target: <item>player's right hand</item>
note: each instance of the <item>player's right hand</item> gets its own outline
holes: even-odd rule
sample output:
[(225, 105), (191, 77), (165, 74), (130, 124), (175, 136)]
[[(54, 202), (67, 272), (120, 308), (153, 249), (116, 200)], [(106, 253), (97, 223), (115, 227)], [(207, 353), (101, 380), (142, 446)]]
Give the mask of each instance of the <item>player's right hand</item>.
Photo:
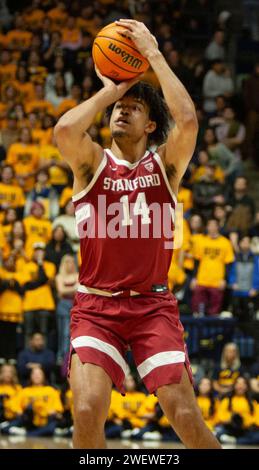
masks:
[(105, 89), (109, 90), (109, 95), (111, 98), (111, 103), (112, 103), (118, 100), (133, 86), (138, 82), (140, 81), (143, 76), (143, 74), (141, 74), (136, 78), (129, 80), (127, 80), (116, 83), (114, 81), (107, 77), (101, 74), (100, 70), (95, 66), (95, 70), (98, 77), (102, 82), (104, 86)]

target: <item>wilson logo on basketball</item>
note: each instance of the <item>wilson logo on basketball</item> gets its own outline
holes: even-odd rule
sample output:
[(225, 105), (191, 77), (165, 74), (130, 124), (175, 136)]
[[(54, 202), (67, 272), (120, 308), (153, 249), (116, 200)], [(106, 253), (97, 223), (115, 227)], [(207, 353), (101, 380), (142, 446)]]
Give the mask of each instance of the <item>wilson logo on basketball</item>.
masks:
[(117, 55), (121, 55), (122, 59), (123, 62), (126, 63), (136, 69), (139, 69), (142, 65), (143, 61), (133, 56), (124, 50), (112, 43), (109, 43), (109, 44), (108, 48), (113, 52), (117, 54)]

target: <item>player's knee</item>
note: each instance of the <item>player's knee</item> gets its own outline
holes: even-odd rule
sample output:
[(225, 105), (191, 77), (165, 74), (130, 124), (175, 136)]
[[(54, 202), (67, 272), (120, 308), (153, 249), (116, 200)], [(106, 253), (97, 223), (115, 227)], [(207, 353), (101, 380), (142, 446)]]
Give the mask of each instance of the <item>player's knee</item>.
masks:
[(191, 429), (194, 427), (197, 422), (197, 410), (192, 407), (187, 405), (184, 406), (180, 404), (179, 405), (175, 407), (172, 414), (172, 418), (173, 424), (175, 423), (181, 424), (186, 429)]
[(85, 396), (82, 400), (78, 400), (75, 404), (74, 411), (74, 419), (77, 424), (85, 426), (87, 423), (87, 427), (96, 426), (103, 423), (106, 419), (105, 410), (103, 410), (103, 403), (101, 397), (92, 395), (90, 396)]

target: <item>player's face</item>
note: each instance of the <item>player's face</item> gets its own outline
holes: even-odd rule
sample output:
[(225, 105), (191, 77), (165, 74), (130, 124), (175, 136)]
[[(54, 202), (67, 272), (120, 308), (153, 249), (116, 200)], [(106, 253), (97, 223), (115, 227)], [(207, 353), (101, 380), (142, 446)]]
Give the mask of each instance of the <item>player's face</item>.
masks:
[(115, 103), (111, 117), (110, 124), (112, 136), (114, 138), (129, 138), (130, 140), (137, 141), (145, 135), (147, 135), (155, 129), (155, 124), (149, 118), (148, 106), (142, 101), (134, 97), (126, 96)]

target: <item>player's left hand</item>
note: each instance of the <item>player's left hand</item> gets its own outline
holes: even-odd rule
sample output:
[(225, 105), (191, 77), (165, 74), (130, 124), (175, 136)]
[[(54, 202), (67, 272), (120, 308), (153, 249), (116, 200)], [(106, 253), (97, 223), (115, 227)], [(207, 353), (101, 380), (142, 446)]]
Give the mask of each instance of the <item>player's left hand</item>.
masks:
[(144, 23), (135, 20), (129, 19), (121, 19), (118, 21), (116, 21), (116, 24), (125, 28), (124, 31), (120, 31), (120, 33), (124, 34), (132, 40), (141, 54), (147, 59), (156, 52), (158, 51), (158, 44), (156, 39), (147, 28)]

